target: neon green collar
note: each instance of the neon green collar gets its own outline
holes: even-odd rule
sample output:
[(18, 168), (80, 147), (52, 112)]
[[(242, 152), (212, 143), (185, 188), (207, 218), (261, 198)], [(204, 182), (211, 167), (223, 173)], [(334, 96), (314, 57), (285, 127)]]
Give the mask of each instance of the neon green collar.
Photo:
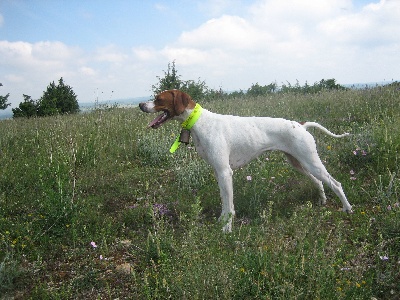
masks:
[[(203, 108), (197, 103), (194, 109), (189, 116), (181, 125), (182, 129), (189, 130), (193, 127), (201, 115), (202, 113)], [(170, 153), (174, 153), (178, 148), (181, 143), (179, 140), (180, 136), (179, 135), (173, 144), (170, 149)]]

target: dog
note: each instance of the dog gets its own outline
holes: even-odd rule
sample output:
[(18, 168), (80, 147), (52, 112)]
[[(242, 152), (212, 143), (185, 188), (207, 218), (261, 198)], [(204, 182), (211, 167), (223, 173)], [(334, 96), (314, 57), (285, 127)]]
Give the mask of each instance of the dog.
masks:
[(315, 141), (313, 137), (306, 129), (316, 127), (328, 135), (337, 138), (348, 136), (349, 132), (338, 136), (316, 122), (305, 122), (301, 123), (280, 118), (260, 117), (244, 117), (216, 114), (202, 108), (187, 94), (179, 90), (168, 90), (162, 92), (155, 97), (154, 101), (140, 103), (139, 107), (143, 112), (152, 113), (163, 112), (147, 125), (155, 130), (169, 120), (176, 120), (182, 123), (191, 123), (189, 127), (185, 124), (184, 128), (189, 129), (193, 139), (195, 147), (199, 155), (213, 167), (218, 182), (222, 204), (222, 210), (220, 218), (224, 225), (222, 231), (231, 232), (232, 228), (232, 221), (235, 214), (233, 199), (233, 185), (232, 180), (233, 170), (241, 167), (268, 150), (279, 150), (285, 154), (289, 163), (297, 170), (310, 178), (318, 188), (320, 196), (320, 201), (323, 206), (326, 202), (326, 197), (324, 192), (323, 183), (329, 186), (342, 202), (343, 211), (351, 213), (353, 208), (349, 203), (339, 182), (330, 175), (321, 161), (318, 155)]

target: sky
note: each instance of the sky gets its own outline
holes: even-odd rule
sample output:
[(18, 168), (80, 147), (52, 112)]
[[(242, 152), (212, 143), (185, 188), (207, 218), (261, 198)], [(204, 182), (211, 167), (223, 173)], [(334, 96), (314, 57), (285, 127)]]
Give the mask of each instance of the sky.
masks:
[(158, 83), (157, 76), (163, 76), (169, 64), (174, 61), (182, 80), (204, 80), (209, 88), (230, 91), (242, 89), (247, 90), (252, 84), (289, 83), (311, 84), (322, 79), (335, 78), (339, 84), (365, 83), (400, 80), (400, 0), (177, 0), (133, 0), (129, 1), (75, 0), (0, 0), (0, 96), (10, 93), (9, 101), (15, 108), (23, 99), (23, 93), (39, 100), (50, 83), (63, 77), (65, 83), (71, 86), (78, 97), (79, 102), (93, 102), (98, 95), (100, 101), (148, 96), (152, 96), (152, 85)]

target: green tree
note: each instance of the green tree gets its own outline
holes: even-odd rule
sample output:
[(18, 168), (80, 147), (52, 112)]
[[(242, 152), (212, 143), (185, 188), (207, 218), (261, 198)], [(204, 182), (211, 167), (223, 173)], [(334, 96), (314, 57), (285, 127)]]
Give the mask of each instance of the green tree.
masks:
[(17, 108), (13, 108), (12, 110), (13, 114), (13, 118), (26, 117), (26, 118), (35, 117), (37, 114), (37, 104), (31, 97), (31, 96), (23, 94), (24, 100), (24, 102), (21, 102)]
[(152, 88), (154, 95), (156, 95), (165, 90), (176, 89), (181, 89), (183, 82), (180, 78), (181, 77), (177, 72), (174, 60), (171, 67), (171, 63), (168, 63), (168, 67), (167, 71), (163, 71), (164, 73), (164, 77), (157, 76), (158, 81), (159, 80), (157, 84), (153, 85), (152, 84)]
[(247, 90), (247, 94), (250, 96), (261, 96), (273, 93), (275, 92), (277, 88), (277, 84), (276, 83), (272, 83), (268, 85), (262, 86), (257, 83), (256, 84), (252, 84), (252, 86)]
[(190, 80), (184, 81), (183, 85), (181, 86), (181, 90), (187, 93), (194, 99), (201, 99), (208, 93), (208, 89), (206, 85), (205, 81), (201, 81), (200, 77), (196, 83), (194, 80)]
[(173, 63), (168, 63), (168, 67), (167, 71), (164, 71), (164, 77), (157, 76), (158, 83), (152, 86), (153, 93), (156, 95), (161, 92), (165, 90), (178, 89), (189, 94), (193, 99), (200, 99), (207, 95), (208, 91), (205, 81), (203, 81), (199, 78), (197, 82), (193, 80), (187, 80), (185, 81), (181, 79), (181, 75), (178, 75), (178, 72), (176, 68), (175, 61), (171, 62)]
[(340, 85), (336, 83), (336, 80), (332, 78), (333, 79), (322, 79), (320, 82), (315, 84), (317, 86), (321, 88), (321, 89), (336, 90), (343, 90), (347, 89), (345, 87)]
[(57, 86), (54, 82), (50, 83), (43, 95), (38, 102), (38, 109), (37, 111), (39, 116), (45, 116), (59, 114), (74, 113), (79, 112), (79, 106), (76, 95), (70, 86), (65, 84), (61, 76)]
[(4, 110), (5, 109), (12, 104), (8, 103), (7, 103), (9, 95), (9, 92), (7, 95), (3, 96), (0, 95), (0, 109)]

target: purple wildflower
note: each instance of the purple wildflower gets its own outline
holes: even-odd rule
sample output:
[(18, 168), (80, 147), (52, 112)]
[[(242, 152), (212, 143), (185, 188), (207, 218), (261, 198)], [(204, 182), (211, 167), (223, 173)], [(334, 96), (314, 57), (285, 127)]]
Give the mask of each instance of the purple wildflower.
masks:
[(385, 261), (389, 260), (389, 257), (385, 255), (381, 256), (379, 256), (382, 261)]
[(161, 216), (166, 215), (169, 213), (170, 213), (170, 211), (167, 206), (168, 205), (160, 203), (157, 203), (153, 204), (153, 209), (155, 213)]

